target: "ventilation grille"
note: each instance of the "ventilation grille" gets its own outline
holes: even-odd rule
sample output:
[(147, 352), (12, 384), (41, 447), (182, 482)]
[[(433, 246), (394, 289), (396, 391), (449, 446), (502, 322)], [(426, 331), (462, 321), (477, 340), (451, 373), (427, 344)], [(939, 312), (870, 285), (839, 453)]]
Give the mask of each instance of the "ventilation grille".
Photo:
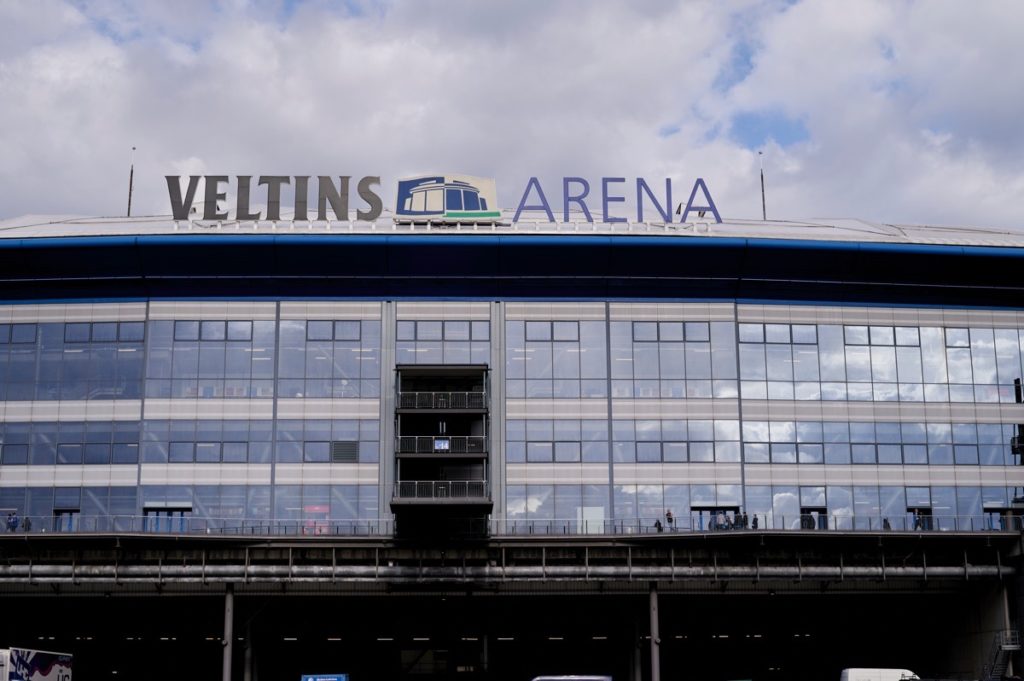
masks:
[(354, 463), (358, 461), (358, 441), (331, 441), (331, 459), (332, 463)]

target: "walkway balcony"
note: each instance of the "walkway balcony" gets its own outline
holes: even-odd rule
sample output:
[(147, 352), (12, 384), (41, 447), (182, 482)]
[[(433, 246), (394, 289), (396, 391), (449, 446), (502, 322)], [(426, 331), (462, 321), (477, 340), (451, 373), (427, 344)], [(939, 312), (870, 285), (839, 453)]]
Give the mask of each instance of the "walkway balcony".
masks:
[(396, 453), (400, 455), (419, 455), (442, 456), (462, 455), (485, 456), (487, 452), (487, 438), (483, 436), (398, 436), (396, 440)]
[(398, 409), (455, 411), (467, 410), (472, 411), (481, 411), (487, 409), (487, 394), (482, 391), (418, 391), (406, 392), (398, 392)]

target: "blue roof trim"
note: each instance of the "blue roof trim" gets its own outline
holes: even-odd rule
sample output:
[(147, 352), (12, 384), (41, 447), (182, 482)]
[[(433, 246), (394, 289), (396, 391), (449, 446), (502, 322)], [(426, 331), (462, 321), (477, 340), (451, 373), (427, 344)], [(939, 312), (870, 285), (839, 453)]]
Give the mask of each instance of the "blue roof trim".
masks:
[(143, 299), (156, 297), (249, 298), (331, 297), (335, 298), (506, 299), (709, 299), (1004, 307), (1022, 307), (1024, 284), (1019, 274), (1024, 248), (709, 237), (513, 235), (384, 235), (236, 235), (182, 234), (0, 240), (0, 295), (9, 300)]

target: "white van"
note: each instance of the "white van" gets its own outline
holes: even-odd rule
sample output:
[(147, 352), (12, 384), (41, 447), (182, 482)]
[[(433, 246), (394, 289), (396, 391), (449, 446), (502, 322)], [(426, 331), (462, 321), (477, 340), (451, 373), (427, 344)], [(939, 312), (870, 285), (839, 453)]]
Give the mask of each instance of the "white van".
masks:
[(842, 670), (840, 681), (919, 681), (920, 677), (912, 671), (904, 669), (864, 668), (851, 668)]

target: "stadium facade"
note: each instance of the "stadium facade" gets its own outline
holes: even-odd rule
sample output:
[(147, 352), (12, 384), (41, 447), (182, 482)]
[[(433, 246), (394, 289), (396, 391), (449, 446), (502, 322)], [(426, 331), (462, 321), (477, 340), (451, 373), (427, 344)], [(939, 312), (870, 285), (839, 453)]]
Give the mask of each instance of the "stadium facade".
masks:
[(348, 671), (354, 679), (417, 676), (512, 679), (543, 673), (599, 672), (630, 677), (703, 678), (818, 678), (848, 666), (908, 667), (933, 677), (998, 678), (1019, 647), (1024, 346), (1024, 236), (1008, 233), (852, 222), (552, 222), (260, 221), (26, 218), (0, 222), (0, 514), (7, 518), (0, 586), (10, 617), (0, 630), (10, 644), (73, 650), (91, 677), (120, 678), (147, 664), (146, 678), (181, 678), (180, 670), (152, 668), (153, 659), (190, 659), (189, 678), (221, 678), (223, 657), (237, 678), (291, 678), (301, 672)]

